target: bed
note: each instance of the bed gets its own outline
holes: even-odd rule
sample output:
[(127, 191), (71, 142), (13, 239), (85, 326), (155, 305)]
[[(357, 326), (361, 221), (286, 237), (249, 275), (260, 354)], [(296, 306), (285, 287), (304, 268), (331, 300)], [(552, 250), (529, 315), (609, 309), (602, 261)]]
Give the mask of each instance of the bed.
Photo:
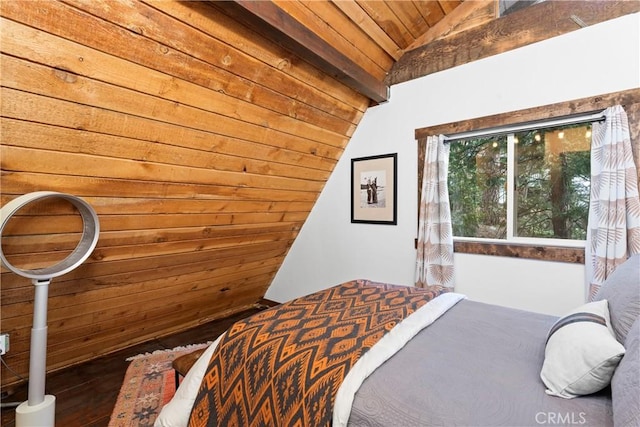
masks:
[[(292, 394), (310, 395), (313, 400), (291, 402), (257, 393), (257, 400), (235, 414), (229, 401), (244, 393), (238, 382), (216, 398), (211, 397), (221, 374), (231, 366), (246, 366), (245, 375), (256, 379), (256, 385), (246, 387), (264, 390), (268, 370), (286, 372), (263, 357), (248, 356), (242, 351), (225, 364), (213, 360), (237, 346), (238, 341), (225, 345), (230, 335), (238, 335), (233, 326), (212, 344), (187, 374), (171, 402), (164, 407), (155, 426), (218, 425), (314, 425), (385, 426), (531, 426), (541, 425), (640, 426), (640, 255), (636, 255), (617, 268), (600, 290), (596, 302), (580, 307), (561, 318), (471, 301), (461, 295), (437, 289), (411, 293), (405, 299), (411, 303), (402, 320), (385, 315), (382, 335), (378, 316), (372, 336), (361, 340), (357, 356), (343, 366), (343, 376), (319, 375), (322, 387), (311, 385), (310, 392), (292, 388)], [(357, 280), (333, 287), (328, 290), (383, 288), (393, 293), (399, 288), (415, 290), (415, 288)], [(280, 318), (278, 306), (255, 315), (272, 325), (289, 325), (292, 311)], [(319, 372), (327, 367), (327, 359), (321, 355), (309, 363)], [(334, 331), (332, 343), (320, 346), (330, 351), (344, 348)], [(305, 336), (294, 334), (296, 344), (314, 338), (307, 331)], [(304, 297), (303, 302), (322, 298), (326, 290)], [(312, 408), (306, 419), (292, 408)], [(351, 347), (354, 339), (349, 332), (338, 328)], [(289, 376), (289, 387), (300, 382), (298, 374)], [(277, 416), (294, 413), (285, 422)], [(284, 384), (288, 374), (282, 374), (279, 382)], [(274, 386), (275, 395), (284, 389)], [(246, 418), (252, 410), (255, 418)]]

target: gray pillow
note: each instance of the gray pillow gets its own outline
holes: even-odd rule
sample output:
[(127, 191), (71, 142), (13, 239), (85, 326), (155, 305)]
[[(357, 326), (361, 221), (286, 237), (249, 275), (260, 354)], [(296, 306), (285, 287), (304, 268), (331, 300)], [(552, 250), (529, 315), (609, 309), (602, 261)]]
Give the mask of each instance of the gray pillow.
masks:
[(622, 264), (617, 267), (614, 271), (605, 281), (594, 299), (597, 300), (608, 299), (611, 324), (617, 340), (624, 344), (628, 332), (635, 320), (640, 314), (640, 254), (632, 256)]
[(629, 331), (625, 342), (626, 352), (619, 364), (612, 378), (611, 384), (614, 426), (623, 427), (634, 427), (640, 425), (640, 316), (636, 320)]

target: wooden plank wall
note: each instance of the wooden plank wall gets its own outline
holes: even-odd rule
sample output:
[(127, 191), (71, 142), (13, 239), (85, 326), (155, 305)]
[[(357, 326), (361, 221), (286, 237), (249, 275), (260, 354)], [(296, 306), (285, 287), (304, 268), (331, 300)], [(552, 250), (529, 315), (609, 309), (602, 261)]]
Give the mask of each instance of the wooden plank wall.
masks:
[[(109, 0), (28, 1), (2, 1), (1, 18), (1, 132), (2, 205), (21, 194), (44, 189), (80, 195), (96, 209), (102, 229), (96, 250), (82, 266), (52, 282), (48, 304), (48, 371), (70, 366), (128, 346), (244, 309), (261, 299), (368, 105), (368, 100), (232, 20), (207, 2)], [(77, 243), (83, 225), (72, 205), (56, 199), (28, 206), (6, 226), (2, 246), (12, 264), (26, 269), (51, 264), (63, 259)], [(33, 285), (28, 281), (2, 268), (1, 330), (10, 334), (11, 348), (5, 359), (17, 373), (27, 376), (29, 340), (33, 307)], [(2, 389), (19, 381), (2, 366)]]

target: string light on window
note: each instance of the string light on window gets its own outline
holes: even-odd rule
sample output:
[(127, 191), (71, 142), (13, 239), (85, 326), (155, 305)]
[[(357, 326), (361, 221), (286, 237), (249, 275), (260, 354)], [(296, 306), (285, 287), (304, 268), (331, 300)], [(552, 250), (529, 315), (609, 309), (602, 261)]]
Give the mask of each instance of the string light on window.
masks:
[(564, 137), (564, 131), (560, 131), (559, 133), (558, 131), (558, 138), (563, 139)]
[(534, 137), (535, 141), (540, 142), (541, 140), (541, 138), (540, 134), (538, 134), (536, 133)]
[(591, 130), (589, 128), (585, 133), (585, 138), (591, 138), (592, 134)]

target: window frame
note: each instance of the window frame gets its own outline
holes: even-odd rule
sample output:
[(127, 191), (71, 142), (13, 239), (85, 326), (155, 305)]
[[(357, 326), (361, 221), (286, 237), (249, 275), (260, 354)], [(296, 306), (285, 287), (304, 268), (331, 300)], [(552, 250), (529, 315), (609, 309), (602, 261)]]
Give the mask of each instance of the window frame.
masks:
[[(418, 142), (417, 183), (418, 207), (421, 194), (422, 168), (424, 162), (426, 146), (426, 138), (431, 135), (443, 134), (448, 135), (474, 131), (480, 129), (487, 129), (513, 125), (524, 122), (549, 121), (555, 118), (580, 114), (585, 114), (598, 110), (603, 110), (610, 106), (619, 104), (624, 107), (628, 117), (635, 164), (638, 168), (640, 180), (640, 88), (573, 100), (527, 109), (425, 127), (415, 130), (415, 138)], [(512, 257), (584, 264), (584, 245), (573, 246), (569, 245), (560, 246), (549, 245), (545, 242), (529, 241), (518, 242), (502, 240), (497, 241), (475, 238), (454, 238), (454, 252), (459, 253)]]

